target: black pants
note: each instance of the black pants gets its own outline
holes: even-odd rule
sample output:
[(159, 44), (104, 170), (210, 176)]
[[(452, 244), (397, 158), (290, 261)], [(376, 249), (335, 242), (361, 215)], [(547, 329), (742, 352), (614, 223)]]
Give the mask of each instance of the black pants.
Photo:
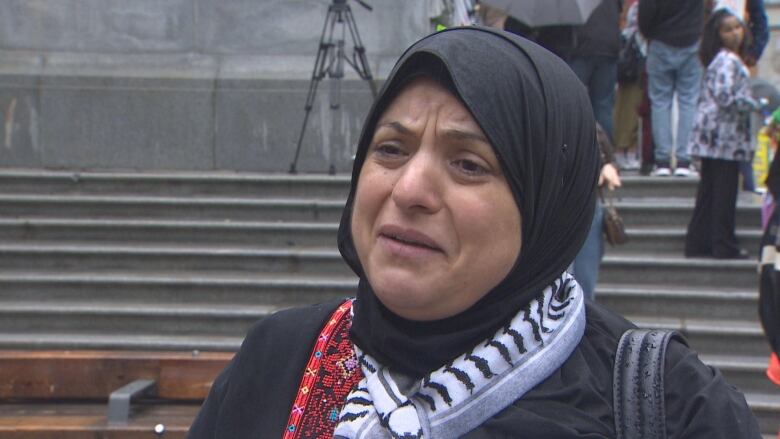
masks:
[(687, 230), (685, 249), (685, 255), (690, 257), (703, 256), (712, 256), (718, 258), (731, 258), (737, 256), (740, 250), (735, 234), (735, 219), (739, 169), (737, 161), (702, 158), (701, 174), (694, 211)]
[(768, 222), (761, 241), (761, 265), (759, 289), (759, 316), (765, 334), (775, 354), (780, 355), (780, 272), (774, 262), (774, 256), (779, 249), (776, 245), (780, 215), (780, 211), (775, 208)]

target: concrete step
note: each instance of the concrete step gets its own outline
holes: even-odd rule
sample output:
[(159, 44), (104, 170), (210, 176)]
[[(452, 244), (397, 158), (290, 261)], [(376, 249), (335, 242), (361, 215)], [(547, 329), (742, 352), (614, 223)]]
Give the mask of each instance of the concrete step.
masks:
[(0, 305), (0, 333), (7, 334), (74, 332), (94, 335), (129, 334), (159, 336), (197, 337), (201, 336), (240, 337), (246, 333), (251, 324), (289, 305), (219, 305), (210, 303), (200, 304), (192, 302), (176, 303), (147, 303), (111, 301), (93, 301), (88, 303), (58, 302), (54, 301), (42, 302), (26, 301), (8, 302), (2, 301)]
[[(684, 255), (686, 229), (678, 227), (636, 227), (625, 229), (629, 237), (629, 242), (623, 245), (613, 247), (607, 244), (605, 246), (605, 253), (614, 255), (634, 253)], [(758, 255), (762, 233), (760, 229), (752, 229), (748, 230), (738, 229), (736, 234), (741, 246), (747, 249), (753, 255)]]
[(622, 186), (616, 190), (615, 195), (626, 198), (641, 198), (664, 197), (682, 198), (695, 199), (699, 178), (675, 178), (644, 176), (640, 176), (636, 171), (632, 172), (623, 171), (621, 174), (621, 180)]
[[(165, 171), (139, 172), (88, 172), (30, 169), (2, 169), (0, 173), (0, 193), (36, 194), (139, 194), (162, 195), (232, 195), (245, 194), (253, 197), (259, 194), (278, 197), (312, 196), (345, 199), (349, 191), (350, 175), (303, 174), (293, 175), (284, 173), (216, 172), (203, 171), (193, 172)], [(699, 178), (672, 178), (640, 176), (635, 172), (622, 172), (622, 187), (617, 190), (616, 195), (629, 198), (656, 197), (695, 198)]]
[(780, 431), (780, 394), (775, 392), (767, 394), (761, 393), (747, 393), (745, 396), (747, 401), (758, 420), (760, 430), (764, 436), (770, 439), (775, 439)]
[[(275, 246), (335, 246), (338, 227), (338, 222), (248, 221), (160, 219), (127, 219), (33, 218), (0, 218), (0, 241), (51, 242), (99, 242), (107, 244), (176, 243), (243, 245), (256, 246), (264, 245)], [(612, 254), (643, 253), (681, 255), (684, 249), (685, 229), (677, 227), (640, 227), (626, 229), (631, 239), (627, 244), (615, 247), (605, 246), (605, 253)], [(737, 230), (737, 236), (743, 246), (757, 255), (762, 231), (757, 230)]]
[(154, 246), (62, 244), (1, 243), (0, 248), (0, 270), (23, 271), (36, 271), (65, 270), (86, 273), (112, 272), (141, 273), (165, 270), (176, 272), (207, 273), (214, 272), (239, 276), (251, 273), (319, 274), (337, 276), (348, 276), (351, 272), (336, 248), (239, 248), (208, 246), (204, 247), (184, 246)]
[(24, 350), (43, 349), (57, 349), (134, 350), (170, 350), (179, 351), (184, 350), (213, 351), (237, 351), (244, 337), (212, 336), (204, 337), (200, 335), (192, 336), (156, 335), (127, 333), (111, 334), (99, 334), (61, 331), (53, 332), (38, 331), (23, 333), (0, 333), (0, 349), (20, 349)]
[(718, 369), (722, 372), (728, 383), (736, 387), (744, 393), (757, 393), (770, 394), (775, 393), (780, 398), (780, 388), (766, 377), (766, 369), (768, 361), (768, 357), (759, 357), (724, 355), (716, 355), (714, 356), (701, 356), (700, 359), (705, 363)]
[(639, 315), (649, 318), (659, 318), (670, 317), (682, 319), (714, 319), (754, 321), (758, 318), (758, 290), (745, 289), (709, 287), (695, 288), (680, 286), (674, 288), (661, 284), (614, 284), (598, 283), (596, 291), (596, 301), (623, 315)]
[[(354, 296), (356, 281), (348, 278), (335, 279), (313, 278), (276, 278), (269, 276), (240, 279), (212, 276), (170, 275), (144, 276), (137, 274), (103, 274), (96, 276), (86, 274), (0, 273), (0, 302), (10, 304), (17, 302), (39, 304), (56, 303), (88, 308), (93, 303), (117, 303), (155, 306), (159, 304), (185, 304), (211, 305), (217, 309), (220, 304), (239, 307), (264, 306), (286, 306), (317, 302), (336, 297)], [(692, 347), (703, 354), (716, 355), (726, 352), (735, 355), (768, 356), (768, 346), (757, 320), (749, 321), (713, 319), (650, 317), (643, 313), (634, 316), (626, 314), (640, 326), (678, 329), (688, 336)]]
[[(106, 245), (59, 243), (2, 243), (0, 247), (0, 270), (19, 271), (76, 271), (92, 274), (106, 271), (120, 273), (169, 271), (200, 273), (219, 273), (241, 276), (250, 273), (279, 273), (330, 276), (346, 276), (352, 273), (336, 249), (332, 247), (313, 248), (299, 247), (265, 248), (167, 245)], [(758, 286), (757, 263), (753, 260), (722, 260), (663, 256), (607, 255), (603, 260), (600, 272), (600, 283), (607, 284), (657, 285), (661, 289), (683, 287), (703, 289), (715, 284), (720, 288), (756, 291)]]
[(191, 196), (202, 197), (207, 196), (259, 198), (311, 197), (346, 200), (350, 185), (350, 175), (303, 174), (299, 175), (265, 173), (199, 172), (83, 172), (21, 169), (0, 169), (0, 194), (114, 195)]
[(93, 301), (108, 302), (112, 301), (142, 303), (194, 303), (227, 304), (239, 306), (264, 305), (299, 305), (325, 301), (333, 298), (354, 296), (357, 286), (357, 279), (354, 275), (338, 277), (334, 276), (320, 277), (315, 276), (247, 273), (240, 277), (221, 274), (181, 273), (162, 270), (158, 272), (136, 273), (89, 273), (68, 271), (60, 272), (14, 272), (0, 271), (0, 300), (7, 302), (17, 301), (89, 303)]
[(94, 195), (76, 195), (72, 196), (52, 195), (10, 195), (0, 194), (0, 215), (4, 218), (63, 218), (67, 217), (96, 219), (121, 218), (244, 221), (312, 221), (339, 222), (344, 206), (344, 200), (310, 198), (305, 199), (295, 198), (252, 199), (246, 198), (207, 197), (114, 196)]
[(757, 263), (755, 259), (743, 260), (724, 260), (697, 258), (686, 258), (682, 256), (646, 255), (616, 255), (608, 254), (603, 258), (599, 275), (599, 282), (606, 284), (663, 285), (674, 288), (679, 287), (687, 287), (701, 289), (705, 289), (714, 285), (720, 288), (757, 291), (758, 285)]
[[(339, 222), (344, 205), (344, 200), (321, 198), (175, 197), (162, 196), (108, 195), (54, 195), (0, 194), (0, 215), (4, 218), (125, 218), (202, 220), (263, 221), (310, 221)], [(628, 228), (673, 226), (678, 228), (687, 226), (691, 216), (693, 207), (693, 200), (665, 199), (644, 200), (624, 199), (615, 204)], [(738, 229), (760, 230), (760, 207), (757, 203), (738, 203), (737, 220)]]
[(692, 349), (704, 356), (722, 355), (726, 353), (737, 356), (758, 357), (768, 357), (771, 350), (758, 321), (740, 321), (734, 320), (728, 321), (718, 320), (660, 318), (649, 318), (645, 316), (628, 316), (626, 317), (640, 327), (678, 330), (687, 338)]
[[(680, 228), (686, 228), (692, 216), (695, 199), (667, 198), (623, 198), (615, 202), (615, 206), (623, 219), (627, 228), (652, 227), (665, 227), (670, 226)], [(738, 199), (736, 214), (736, 221), (737, 229), (748, 230), (760, 230), (760, 197), (753, 194), (745, 193), (745, 195)]]
[(242, 247), (272, 246), (276, 247), (293, 246), (304, 246), (335, 247), (338, 227), (337, 222), (269, 222), (247, 221), (207, 220), (102, 219), (60, 218), (0, 218), (0, 242), (58, 242), (120, 244), (139, 244), (144, 243), (167, 244), (181, 244), (185, 243), (201, 245), (210, 244)]

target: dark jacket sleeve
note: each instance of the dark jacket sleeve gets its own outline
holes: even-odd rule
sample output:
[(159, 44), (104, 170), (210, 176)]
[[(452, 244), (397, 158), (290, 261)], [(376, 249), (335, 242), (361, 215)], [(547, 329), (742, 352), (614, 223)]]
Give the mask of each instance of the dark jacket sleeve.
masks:
[(770, 169), (766, 178), (766, 183), (769, 191), (775, 200), (780, 200), (780, 154), (775, 154), (775, 155), (770, 165)]
[(317, 305), (280, 311), (263, 319), (251, 328), (236, 356), (216, 380), (196, 419), (189, 430), (188, 439), (252, 439), (270, 437), (281, 437), (287, 423), (292, 405), (305, 367), (318, 334), (327, 319), (344, 300), (338, 299)]
[(215, 438), (217, 421), (219, 410), (222, 405), (228, 386), (230, 380), (231, 368), (236, 359), (235, 356), (228, 365), (218, 376), (213, 383), (210, 391), (196, 418), (190, 428), (187, 439), (198, 439)]
[(680, 343), (672, 340), (667, 351), (664, 383), (668, 438), (673, 439), (691, 438), (726, 439), (736, 438), (747, 439), (761, 439), (761, 434), (756, 420), (743, 395), (734, 387), (726, 383), (720, 371), (702, 363), (694, 351)]
[(768, 42), (769, 37), (768, 22), (763, 0), (748, 0), (747, 5), (749, 17), (749, 26), (752, 38), (752, 43), (748, 50), (750, 56), (756, 61), (760, 58)]
[(608, 164), (614, 162), (614, 148), (610, 140), (608, 135), (601, 126), (597, 122), (597, 142), (599, 146), (600, 154), (602, 165)]

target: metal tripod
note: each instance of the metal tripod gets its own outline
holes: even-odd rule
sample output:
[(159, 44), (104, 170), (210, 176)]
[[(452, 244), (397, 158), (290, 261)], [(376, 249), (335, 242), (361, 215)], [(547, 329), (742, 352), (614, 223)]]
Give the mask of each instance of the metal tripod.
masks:
[[(340, 107), (341, 89), (341, 80), (344, 75), (344, 63), (349, 64), (362, 79), (367, 81), (375, 99), (377, 92), (360, 37), (351, 9), (346, 0), (333, 0), (328, 10), (319, 45), (305, 106), (305, 113), (297, 144), (295, 155), (290, 167), (289, 173), (297, 173), (296, 168), (305, 131), (319, 83), (326, 76), (336, 80), (331, 84), (330, 105), (331, 109), (336, 109)], [(353, 44), (353, 50), (351, 59), (346, 56), (344, 49), (346, 32), (345, 28), (349, 29)], [(341, 27), (341, 33), (334, 42), (335, 28), (337, 24)], [(359, 0), (355, 1), (370, 10), (370, 6)], [(335, 166), (331, 164), (329, 172), (335, 174)]]

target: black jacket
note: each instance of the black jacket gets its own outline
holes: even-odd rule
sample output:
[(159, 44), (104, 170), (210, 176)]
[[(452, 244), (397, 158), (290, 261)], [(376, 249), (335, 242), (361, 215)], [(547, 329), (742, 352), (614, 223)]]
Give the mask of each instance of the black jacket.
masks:
[(700, 39), (703, 27), (704, 15), (704, 0), (640, 0), (639, 5), (638, 23), (641, 34), (650, 40), (657, 40), (665, 44), (677, 47), (688, 47), (696, 43)]
[[(342, 300), (319, 305), (282, 311), (261, 321), (252, 328), (235, 358), (216, 380), (208, 397), (190, 430), (188, 439), (237, 439), (278, 438), (282, 436), (306, 364), (318, 333), (332, 312)], [(615, 437), (612, 396), (612, 370), (618, 339), (632, 324), (595, 303), (588, 303), (586, 332), (579, 345), (564, 364), (549, 377), (514, 403), (485, 422), (481, 433), (465, 434), (464, 439), (508, 438), (533, 439), (575, 439)], [(666, 354), (665, 381), (668, 438), (761, 439), (756, 421), (741, 394), (725, 382), (720, 372), (701, 363), (695, 352), (673, 340)]]
[(576, 48), (572, 55), (576, 57), (603, 56), (617, 58), (619, 53), (621, 40), (620, 17), (623, 0), (603, 0), (601, 4), (595, 9), (586, 23), (576, 28)]

